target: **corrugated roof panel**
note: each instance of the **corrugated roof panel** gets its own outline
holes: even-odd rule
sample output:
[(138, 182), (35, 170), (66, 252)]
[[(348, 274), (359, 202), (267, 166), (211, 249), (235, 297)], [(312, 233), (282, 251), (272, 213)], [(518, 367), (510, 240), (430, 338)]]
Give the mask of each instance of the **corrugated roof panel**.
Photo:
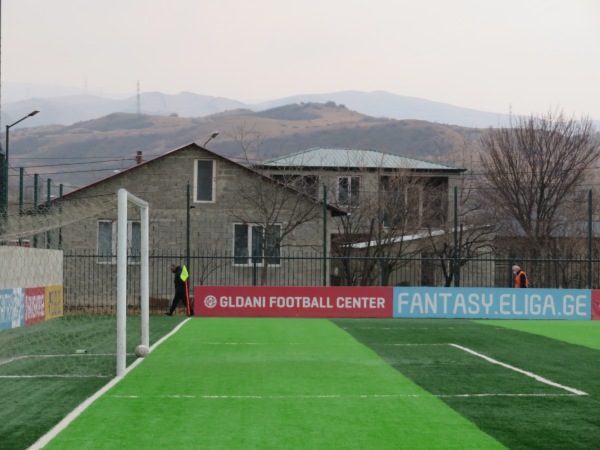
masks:
[(435, 163), (368, 149), (325, 148), (317, 147), (301, 152), (265, 161), (258, 165), (268, 167), (292, 167), (337, 168), (380, 168), (422, 170), (464, 170), (457, 167), (443, 164)]

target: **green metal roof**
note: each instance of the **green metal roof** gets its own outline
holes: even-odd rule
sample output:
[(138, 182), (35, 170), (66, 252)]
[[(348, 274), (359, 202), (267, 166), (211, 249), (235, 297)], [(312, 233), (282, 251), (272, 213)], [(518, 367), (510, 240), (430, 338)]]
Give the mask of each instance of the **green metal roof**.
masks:
[(449, 171), (464, 171), (465, 169), (453, 166), (425, 161), (369, 149), (327, 148), (316, 147), (297, 153), (261, 162), (258, 166), (267, 167), (326, 168), (351, 168), (394, 169), (426, 170)]

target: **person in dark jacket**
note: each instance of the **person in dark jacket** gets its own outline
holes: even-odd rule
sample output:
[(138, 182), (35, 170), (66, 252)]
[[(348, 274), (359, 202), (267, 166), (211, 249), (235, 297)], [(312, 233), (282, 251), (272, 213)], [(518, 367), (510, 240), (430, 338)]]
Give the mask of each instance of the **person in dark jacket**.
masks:
[(513, 273), (515, 276), (515, 288), (527, 288), (529, 287), (528, 283), (528, 279), (526, 274), (518, 265), (514, 265), (512, 268)]
[(182, 272), (182, 266), (172, 265), (170, 267), (171, 272), (174, 273), (174, 281), (175, 293), (169, 312), (164, 314), (168, 316), (172, 316), (176, 308), (180, 301), (186, 306), (186, 313), (187, 311), (187, 286), (184, 280), (183, 281), (181, 276)]

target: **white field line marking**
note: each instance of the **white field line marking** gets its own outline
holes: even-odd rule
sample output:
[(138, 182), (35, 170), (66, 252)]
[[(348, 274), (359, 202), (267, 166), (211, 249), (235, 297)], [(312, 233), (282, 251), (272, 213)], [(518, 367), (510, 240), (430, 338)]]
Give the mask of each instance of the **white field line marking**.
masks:
[[(115, 377), (108, 383), (93, 395), (87, 399), (61, 421), (58, 424), (31, 446), (30, 446), (28, 450), (40, 450), (45, 446), (74, 420), (80, 415), (94, 402), (114, 386), (133, 369), (143, 361), (143, 358), (137, 358), (125, 371), (123, 377)], [(150, 347), (150, 352), (157, 347), (168, 338), (177, 332), (186, 322), (192, 319), (190, 317), (182, 322), (170, 332)]]
[[(196, 345), (221, 345), (228, 346), (243, 345), (256, 346), (260, 345), (269, 346), (294, 345), (315, 345), (311, 342), (213, 342), (207, 341), (209, 342), (197, 342)], [(331, 344), (335, 346), (343, 345), (347, 346), (352, 345), (356, 345), (353, 343), (345, 343), (341, 344)]]
[[(80, 354), (44, 354), (40, 355), (36, 354), (30, 355), (23, 355), (5, 359), (0, 360), (0, 365), (8, 364), (13, 362), (25, 359), (38, 358), (65, 358), (78, 357), (76, 358), (95, 356), (116, 356), (116, 353), (82, 353)], [(128, 353), (128, 355), (132, 355), (134, 353)]]
[(463, 329), (467, 327), (405, 327), (399, 326), (397, 327), (339, 327), (345, 330), (350, 329), (373, 330), (387, 330), (402, 331), (411, 332), (415, 330), (446, 330)]
[(555, 394), (541, 393), (537, 394), (511, 393), (476, 393), (472, 394), (372, 394), (364, 394), (346, 395), (332, 394), (310, 395), (174, 395), (147, 396), (135, 395), (118, 395), (110, 396), (110, 398), (129, 399), (145, 399), (149, 398), (168, 399), (206, 399), (210, 400), (229, 399), (255, 399), (260, 400), (277, 399), (336, 399), (359, 398), (409, 398), (434, 397), (442, 398), (461, 397), (560, 397), (571, 397), (578, 396), (578, 394)]
[(525, 375), (543, 383), (565, 390), (572, 393), (576, 395), (588, 395), (586, 392), (573, 388), (556, 383), (549, 380), (533, 373), (524, 370), (499, 361), (474, 351), (468, 348), (455, 344), (450, 343), (449, 345), (481, 358), (493, 364), (499, 365), (509, 369)]
[(43, 374), (41, 375), (0, 375), (0, 379), (33, 379), (56, 378), (112, 378), (114, 375), (104, 375), (100, 374), (84, 375), (62, 374)]
[[(95, 356), (116, 356), (116, 353), (89, 353), (85, 354), (56, 354), (34, 355), (24, 355), (6, 359), (4, 360), (0, 360), (0, 365), (10, 364), (10, 363), (26, 359), (39, 358), (43, 359), (46, 358), (65, 358), (78, 357), (76, 358)], [(0, 379), (29, 379), (58, 378), (111, 378), (113, 375), (93, 374), (86, 375), (62, 374), (40, 374), (36, 375), (0, 375)]]
[[(298, 342), (288, 342), (284, 343), (278, 342), (263, 342), (265, 343), (257, 342), (198, 342), (197, 345), (221, 345), (225, 346), (246, 345), (252, 346), (257, 345), (273, 346), (288, 345), (314, 345), (314, 343)], [(391, 346), (447, 346), (448, 343), (387, 343), (382, 344), (378, 344), (376, 345)], [(331, 346), (354, 346), (356, 343), (342, 343), (340, 344), (331, 344)]]
[(198, 342), (198, 345), (227, 345), (225, 346), (234, 345), (283, 345), (300, 345), (300, 343), (284, 343), (278, 342), (280, 343), (274, 342), (220, 342)]
[(382, 344), (378, 344), (376, 345), (393, 346), (405, 346), (409, 347), (414, 346), (446, 346), (449, 344), (445, 343), (386, 343)]

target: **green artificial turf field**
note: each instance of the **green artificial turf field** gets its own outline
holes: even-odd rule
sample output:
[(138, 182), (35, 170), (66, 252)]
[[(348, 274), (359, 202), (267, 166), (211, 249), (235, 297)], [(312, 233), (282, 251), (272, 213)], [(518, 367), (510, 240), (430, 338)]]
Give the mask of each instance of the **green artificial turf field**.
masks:
[[(422, 449), (600, 449), (600, 321), (484, 321), (429, 319), (348, 319), (196, 318), (189, 320), (96, 401), (45, 447), (51, 449), (161, 449), (166, 448), (189, 449), (323, 449), (338, 448), (383, 449), (387, 448)], [(24, 449), (75, 406), (91, 393), (90, 380), (22, 378), (0, 379), (0, 393), (3, 399), (0, 448)], [(177, 318), (154, 317), (151, 324), (152, 343), (178, 323)], [(0, 376), (12, 366), (0, 366)], [(94, 380), (99, 387), (107, 380)]]
[[(473, 422), (481, 429), (512, 449), (600, 449), (600, 376), (600, 355), (597, 350), (548, 337), (564, 337), (566, 332), (572, 342), (600, 342), (600, 323), (579, 321), (497, 321), (384, 319), (380, 320), (338, 320), (334, 321), (358, 340), (373, 349), (389, 364)], [(565, 387), (583, 391), (587, 395), (579, 395), (524, 375), (513, 369), (519, 369)], [(512, 367), (505, 367), (449, 346), (451, 342)], [(509, 329), (509, 325), (525, 331)], [(544, 329), (546, 336), (539, 335)]]
[(488, 320), (477, 322), (498, 327), (503, 327), (543, 336), (574, 344), (588, 347), (593, 349), (600, 350), (600, 321), (541, 320)]
[(148, 356), (145, 361), (97, 401), (46, 447), (50, 449), (178, 448), (243, 449), (320, 449), (341, 448), (480, 449), (503, 448), (497, 442), (440, 400), (416, 385), (330, 321), (305, 319), (193, 319)]
[[(116, 367), (116, 318), (108, 316), (68, 316), (0, 332), (0, 397), (2, 406), (0, 410), (0, 450), (25, 450), (87, 398), (91, 396), (114, 378)], [(181, 317), (152, 316), (150, 320), (150, 342), (155, 343), (182, 321)], [(135, 360), (133, 350), (140, 339), (140, 316), (129, 316), (127, 320), (127, 347), (131, 354), (127, 357), (128, 365)], [(79, 354), (76, 350), (85, 348), (89, 353)]]

